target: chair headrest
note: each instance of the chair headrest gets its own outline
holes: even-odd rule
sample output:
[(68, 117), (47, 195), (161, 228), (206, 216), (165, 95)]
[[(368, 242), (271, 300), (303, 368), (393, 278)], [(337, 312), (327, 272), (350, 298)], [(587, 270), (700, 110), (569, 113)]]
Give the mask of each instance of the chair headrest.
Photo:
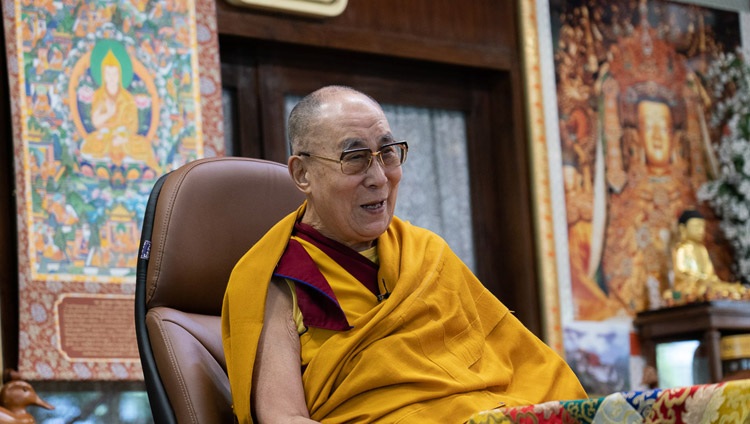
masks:
[(223, 297), (231, 271), (241, 256), (280, 219), (297, 208), (305, 198), (292, 182), (285, 165), (257, 159), (226, 157), (196, 160), (168, 174), (161, 189), (154, 212), (150, 256), (146, 277), (146, 302), (149, 309), (156, 306), (167, 306), (187, 312), (215, 315), (220, 315)]

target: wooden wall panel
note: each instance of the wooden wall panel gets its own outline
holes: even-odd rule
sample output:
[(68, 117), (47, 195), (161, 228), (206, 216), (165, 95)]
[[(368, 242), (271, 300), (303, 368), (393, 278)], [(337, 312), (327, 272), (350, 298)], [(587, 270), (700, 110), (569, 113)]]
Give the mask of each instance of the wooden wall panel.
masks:
[(517, 49), (515, 45), (515, 25), (516, 15), (514, 2), (505, 0), (349, 0), (347, 8), (339, 17), (320, 19), (268, 12), (234, 6), (220, 0), (216, 3), (219, 34), (305, 45), (364, 52), (390, 56), (403, 57), (492, 69), (506, 70), (512, 68)]

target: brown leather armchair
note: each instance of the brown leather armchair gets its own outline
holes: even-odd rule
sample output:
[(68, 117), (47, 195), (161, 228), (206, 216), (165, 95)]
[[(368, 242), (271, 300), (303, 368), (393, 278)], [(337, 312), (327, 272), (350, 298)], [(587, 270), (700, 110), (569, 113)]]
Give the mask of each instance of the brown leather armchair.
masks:
[(221, 337), (220, 318), (223, 297), (228, 279), (235, 263), (272, 225), (301, 204), (303, 196), (292, 183), (285, 165), (256, 159), (227, 157), (196, 160), (158, 179), (152, 191), (144, 218), (137, 270), (135, 302), (136, 333), (146, 387), (155, 423), (232, 423), (231, 398)]

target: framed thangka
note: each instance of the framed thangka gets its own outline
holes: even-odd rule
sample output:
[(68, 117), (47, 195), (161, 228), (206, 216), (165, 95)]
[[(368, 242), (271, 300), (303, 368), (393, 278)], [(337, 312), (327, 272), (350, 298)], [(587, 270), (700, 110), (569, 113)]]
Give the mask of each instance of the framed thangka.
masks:
[[(530, 121), (541, 124), (543, 130), (531, 129), (541, 266), (547, 311), (554, 311), (546, 317), (548, 339), (562, 343), (562, 351), (591, 395), (640, 388), (643, 370), (631, 319), (640, 311), (661, 307), (661, 296), (671, 280), (671, 247), (676, 242), (678, 216), (685, 209), (698, 209), (707, 219), (706, 242), (720, 277), (729, 279), (731, 255), (712, 210), (697, 198), (697, 190), (717, 173), (713, 141), (718, 139), (709, 121), (712, 101), (703, 78), (710, 64), (721, 52), (734, 51), (740, 44), (739, 13), (659, 0), (619, 1), (587, 0), (538, 0), (522, 2), (524, 37), (534, 37), (525, 47)], [(607, 346), (619, 346), (610, 352)]]
[(132, 312), (136, 262), (142, 219), (150, 190), (158, 177), (194, 159), (223, 154), (220, 77), (214, 3), (209, 0), (91, 2), (82, 0), (48, 1), (2, 0), (12, 105), (19, 243), (19, 371), (24, 378), (34, 380), (124, 380), (141, 378)]

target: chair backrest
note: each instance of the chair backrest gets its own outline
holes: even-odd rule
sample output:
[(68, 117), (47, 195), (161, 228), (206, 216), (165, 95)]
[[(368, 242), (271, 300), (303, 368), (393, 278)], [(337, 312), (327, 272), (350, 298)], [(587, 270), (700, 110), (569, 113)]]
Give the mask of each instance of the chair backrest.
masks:
[(236, 262), (270, 227), (301, 204), (304, 195), (292, 184), (285, 165), (256, 159), (226, 157), (196, 160), (160, 178), (153, 188), (144, 218), (136, 281), (135, 309), (136, 331), (146, 387), (155, 423), (209, 423), (232, 422), (231, 398), (221, 337), (220, 319), (223, 297), (230, 274)]

